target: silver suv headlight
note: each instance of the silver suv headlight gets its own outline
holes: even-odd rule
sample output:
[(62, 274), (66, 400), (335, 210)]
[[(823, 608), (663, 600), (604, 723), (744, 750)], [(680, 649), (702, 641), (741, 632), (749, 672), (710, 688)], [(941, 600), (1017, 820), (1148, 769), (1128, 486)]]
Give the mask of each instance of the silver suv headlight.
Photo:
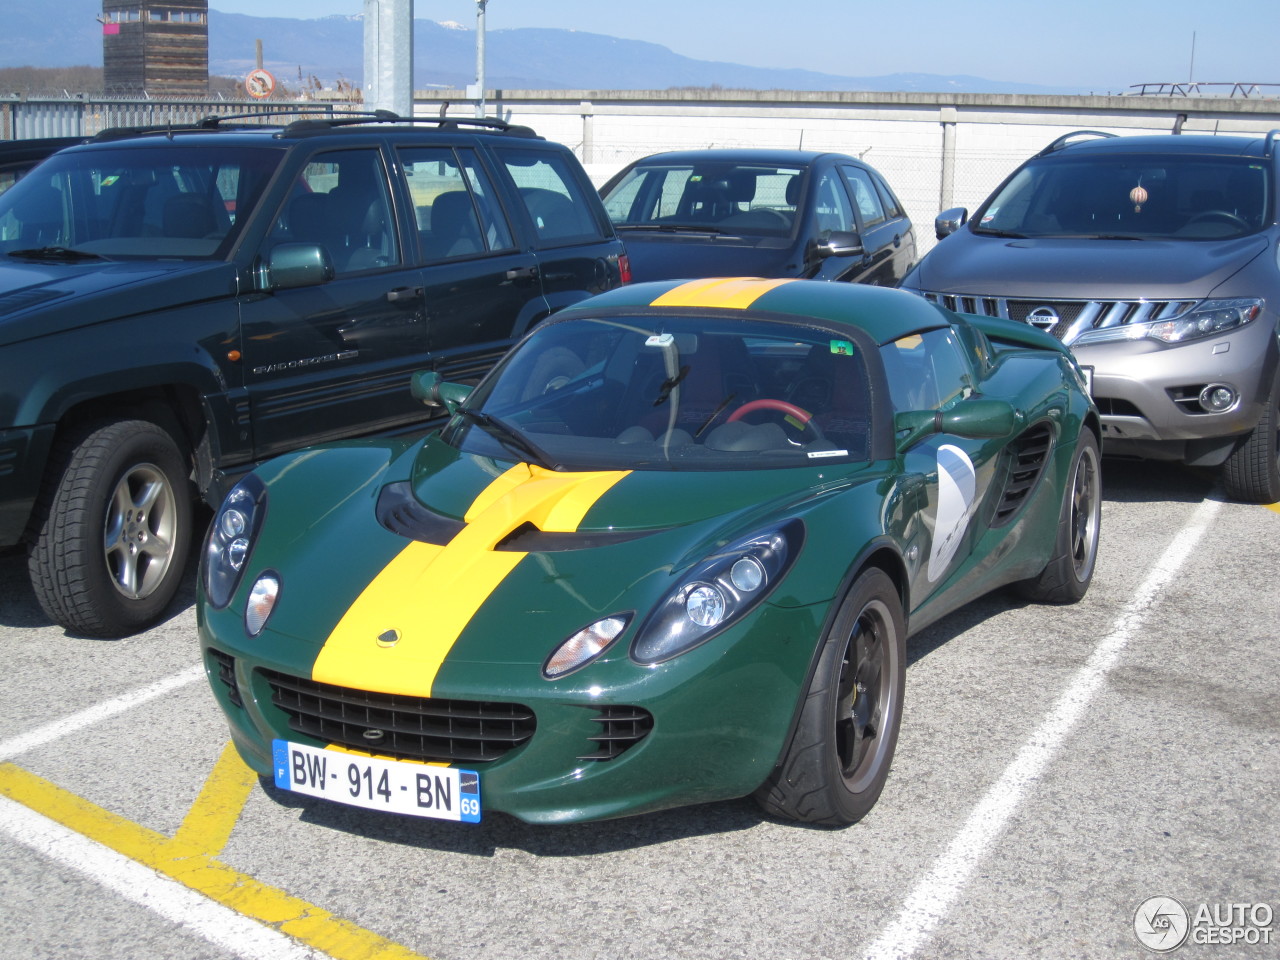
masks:
[(1166, 343), (1179, 343), (1214, 335), (1243, 326), (1257, 318), (1263, 312), (1265, 300), (1258, 298), (1204, 300), (1179, 317), (1085, 331), (1072, 342), (1072, 346), (1148, 338), (1159, 340)]

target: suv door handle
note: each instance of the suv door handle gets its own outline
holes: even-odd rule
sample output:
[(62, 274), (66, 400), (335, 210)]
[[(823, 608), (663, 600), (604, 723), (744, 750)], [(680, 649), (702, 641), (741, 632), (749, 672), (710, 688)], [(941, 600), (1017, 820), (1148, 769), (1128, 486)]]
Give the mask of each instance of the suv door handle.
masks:
[(505, 275), (505, 280), (512, 281), (522, 279), (533, 279), (537, 277), (538, 270), (536, 266), (524, 266), (506, 270)]
[(424, 295), (424, 287), (401, 287), (393, 289), (387, 292), (386, 299), (390, 302), (399, 302), (422, 298)]

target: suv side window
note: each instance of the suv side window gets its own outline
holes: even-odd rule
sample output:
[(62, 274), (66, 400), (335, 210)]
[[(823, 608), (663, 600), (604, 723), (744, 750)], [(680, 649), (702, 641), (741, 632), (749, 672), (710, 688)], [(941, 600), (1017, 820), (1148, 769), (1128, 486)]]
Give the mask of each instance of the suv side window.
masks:
[(886, 222), (886, 215), (874, 185), (868, 173), (862, 169), (845, 165), (841, 169), (848, 181), (860, 214), (864, 229)]
[(338, 275), (398, 265), (401, 257), (396, 239), (383, 164), (379, 150), (362, 148), (322, 152), (312, 157), (295, 182), (271, 234), (272, 242), (315, 243), (325, 248)]
[(541, 245), (556, 245), (605, 238), (602, 229), (581, 194), (581, 188), (564, 157), (552, 151), (523, 150), (516, 148), (495, 148), (517, 189)]
[(400, 150), (400, 160), (406, 174), (414, 208), (419, 238), (424, 257), (432, 261), (473, 255), (494, 250), (510, 249), (513, 245), (510, 230), (496, 202), (493, 188), (472, 151), (447, 148), (410, 147)]

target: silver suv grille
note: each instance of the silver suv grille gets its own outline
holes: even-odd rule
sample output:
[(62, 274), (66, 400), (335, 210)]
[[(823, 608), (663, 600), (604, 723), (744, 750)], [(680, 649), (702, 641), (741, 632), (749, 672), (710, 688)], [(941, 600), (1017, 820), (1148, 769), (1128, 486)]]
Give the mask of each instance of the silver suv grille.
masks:
[(1177, 317), (1193, 307), (1199, 301), (1121, 300), (1114, 301), (1092, 300), (1016, 299), (996, 297), (959, 295), (921, 291), (925, 299), (957, 312), (1005, 318), (1030, 324), (1046, 331), (1069, 345), (1085, 331)]

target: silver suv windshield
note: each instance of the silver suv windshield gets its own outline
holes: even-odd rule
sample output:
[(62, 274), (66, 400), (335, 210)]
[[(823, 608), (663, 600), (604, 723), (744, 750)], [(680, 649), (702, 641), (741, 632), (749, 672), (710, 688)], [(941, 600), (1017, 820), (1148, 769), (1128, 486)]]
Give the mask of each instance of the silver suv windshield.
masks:
[(14, 256), (38, 256), (65, 259), (199, 259), (225, 256), (283, 154), (282, 150), (226, 145), (182, 146), (160, 139), (147, 146), (65, 152), (50, 158), (0, 196), (0, 252)]
[(1111, 157), (1048, 157), (1027, 163), (976, 215), (971, 228), (977, 234), (1024, 237), (1097, 237), (1131, 239), (1219, 240), (1257, 232), (1269, 222), (1271, 182), (1266, 166), (1257, 159), (1190, 155), (1131, 155)]

